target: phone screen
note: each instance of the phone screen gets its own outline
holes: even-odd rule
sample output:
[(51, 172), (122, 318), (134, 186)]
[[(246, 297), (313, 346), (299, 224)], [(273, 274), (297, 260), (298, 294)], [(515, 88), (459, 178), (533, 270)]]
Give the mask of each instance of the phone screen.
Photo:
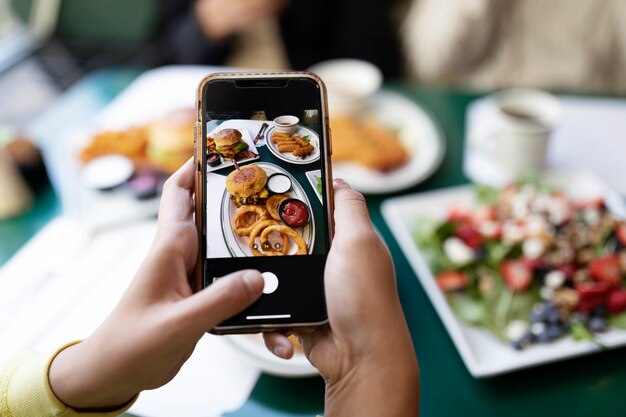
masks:
[(247, 268), (257, 269), (263, 273), (266, 283), (261, 299), (245, 311), (222, 324), (226, 326), (246, 326), (317, 323), (326, 320), (323, 275), (331, 238), (328, 193), (325, 179), (328, 174), (326, 139), (321, 89), (318, 83), (308, 77), (294, 78), (276, 78), (266, 79), (212, 79), (203, 88), (203, 161), (205, 188), (203, 198), (203, 224), (205, 261), (203, 274), (205, 287), (228, 273)]

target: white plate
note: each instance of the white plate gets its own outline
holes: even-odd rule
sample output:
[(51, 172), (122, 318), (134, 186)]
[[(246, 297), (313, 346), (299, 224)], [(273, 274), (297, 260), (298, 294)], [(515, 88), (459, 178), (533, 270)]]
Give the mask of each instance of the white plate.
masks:
[(263, 371), (269, 374), (288, 377), (304, 377), (318, 375), (317, 369), (313, 367), (306, 357), (302, 352), (296, 351), (293, 358), (289, 360), (285, 360), (277, 357), (268, 351), (265, 345), (261, 334), (248, 334), (246, 335), (229, 335), (224, 337), (228, 344), (246, 360), (254, 366)]
[(316, 161), (320, 158), (319, 143), (319, 137), (315, 132), (308, 128), (298, 125), (293, 133), (298, 134), (302, 137), (309, 136), (310, 143), (314, 146), (314, 151), (303, 159), (295, 156), (290, 152), (281, 153), (273, 142), (272, 139), (272, 134), (275, 132), (276, 126), (270, 126), (265, 133), (265, 139), (268, 149), (278, 158), (289, 163), (301, 165), (304, 164), (308, 164)]
[[(407, 259), (430, 299), (469, 371), (475, 378), (499, 374), (603, 350), (597, 344), (587, 341), (575, 341), (571, 338), (565, 338), (553, 343), (544, 345), (535, 345), (523, 351), (516, 351), (498, 339), (485, 329), (468, 326), (456, 318), (436, 284), (435, 279), (413, 238), (415, 228), (420, 219), (428, 218), (435, 219), (442, 218), (447, 212), (447, 208), (457, 204), (471, 206), (474, 194), (470, 186), (462, 186), (388, 199), (382, 203), (382, 214)], [(595, 196), (612, 194), (612, 190), (593, 174), (581, 172), (555, 172), (545, 174), (544, 181), (563, 190), (574, 198), (590, 198)], [(607, 347), (626, 346), (626, 331), (613, 329), (609, 333), (596, 335), (598, 341)]]
[(423, 181), (430, 176), (441, 163), (445, 150), (445, 143), (442, 131), (437, 125), (433, 117), (419, 105), (403, 96), (387, 90), (381, 90), (374, 96), (372, 104), (371, 117), (384, 126), (397, 130), (400, 139), (410, 154), (410, 159), (407, 164), (397, 169), (384, 173), (370, 170), (355, 163), (333, 163), (333, 177), (343, 178), (359, 191), (368, 194), (385, 194), (409, 188)]
[[(222, 231), (226, 245), (232, 256), (237, 257), (253, 256), (248, 246), (248, 236), (238, 236), (232, 229), (232, 222), (238, 210), (232, 202), (228, 191), (224, 190), (221, 213)], [(280, 173), (289, 177), (292, 183), (292, 187), (290, 191), (284, 194), (292, 198), (296, 198), (304, 202), (308, 207), (312, 214), (311, 204), (303, 188), (292, 175), (282, 168), (274, 164), (268, 163), (257, 163), (266, 173), (268, 177), (275, 173)], [(309, 255), (313, 250), (315, 235), (315, 224), (313, 216), (311, 216), (311, 220), (305, 227), (294, 228), (303, 238), (307, 245)], [(294, 254), (297, 250), (297, 246), (293, 245), (288, 255)]]
[[(228, 128), (236, 129), (241, 133), (242, 139), (248, 146), (248, 150), (256, 154), (258, 156), (251, 158), (237, 160), (238, 163), (242, 164), (251, 161), (259, 159), (259, 154), (257, 149), (254, 144), (249, 132), (245, 127), (242, 127), (240, 122), (247, 122), (233, 119), (224, 122), (218, 126), (208, 133), (208, 136), (211, 136), (215, 133), (221, 130)], [(215, 170), (234, 165), (231, 161), (222, 159), (223, 162), (219, 165), (212, 167), (207, 165), (207, 172), (215, 171)]]
[(321, 170), (317, 169), (319, 170), (307, 171), (305, 174), (315, 193), (322, 204), (323, 204), (322, 197), (322, 196), (317, 187), (318, 179), (318, 177), (321, 181)]
[(156, 215), (160, 199), (137, 200), (127, 190), (117, 190), (107, 193), (94, 192), (81, 186), (81, 164), (78, 157), (79, 153), (89, 142), (94, 134), (106, 130), (124, 130), (133, 126), (141, 126), (174, 110), (187, 107), (194, 108), (195, 94), (199, 82), (207, 74), (221, 69), (217, 67), (202, 67), (170, 66), (146, 71), (134, 80), (131, 84), (89, 121), (68, 127), (64, 131), (63, 139), (50, 145), (44, 154), (46, 165), (56, 191), (61, 199), (64, 213), (79, 217), (87, 223), (96, 227), (111, 227)]

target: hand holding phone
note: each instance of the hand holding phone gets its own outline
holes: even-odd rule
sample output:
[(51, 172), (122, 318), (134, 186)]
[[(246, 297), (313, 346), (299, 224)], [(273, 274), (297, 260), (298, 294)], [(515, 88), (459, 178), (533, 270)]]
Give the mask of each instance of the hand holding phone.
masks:
[[(372, 225), (363, 196), (352, 190), (343, 180), (335, 180), (335, 213), (336, 233), (325, 270), (326, 295), (330, 325), (317, 332), (296, 333), (304, 352), (326, 381), (326, 415), (345, 415), (404, 416), (418, 414), (419, 380), (417, 361), (396, 289), (393, 263), (390, 253)], [(288, 359), (295, 353), (293, 344), (284, 333), (265, 333), (264, 338), (268, 349), (281, 358)]]

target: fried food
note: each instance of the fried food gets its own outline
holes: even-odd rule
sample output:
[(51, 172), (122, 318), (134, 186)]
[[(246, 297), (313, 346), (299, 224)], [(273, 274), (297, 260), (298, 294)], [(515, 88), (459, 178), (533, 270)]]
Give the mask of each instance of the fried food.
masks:
[(300, 145), (298, 143), (294, 142), (289, 142), (285, 143), (280, 143), (278, 144), (278, 148), (281, 153), (288, 152), (292, 152), (298, 149), (300, 149)]
[(292, 153), (295, 157), (304, 158), (312, 153), (315, 149), (313, 145), (307, 140), (298, 134), (291, 135), (283, 132), (274, 132), (272, 135), (272, 141), (281, 153)]
[(281, 219), (278, 210), (280, 203), (289, 197), (283, 194), (277, 194), (268, 198), (266, 202), (266, 206), (267, 211), (272, 219), (280, 221)]
[(247, 205), (241, 207), (237, 212), (232, 222), (233, 230), (240, 236), (249, 236), (256, 223), (263, 220), (270, 220), (270, 214), (264, 206), (260, 205)]
[(294, 156), (301, 157), (303, 158), (310, 154), (314, 151), (314, 147), (311, 145), (307, 145), (295, 150), (292, 152)]
[(331, 119), (333, 153), (332, 158), (334, 162), (355, 162), (367, 168), (378, 171), (389, 171), (400, 167), (407, 163), (410, 157), (407, 150), (400, 141), (397, 134), (372, 121), (363, 122), (347, 117), (336, 117)]
[(306, 243), (302, 237), (297, 231), (292, 228), (288, 226), (277, 224), (279, 225), (270, 225), (264, 228), (261, 233), (260, 239), (262, 247), (267, 243), (268, 239), (268, 235), (273, 232), (277, 232), (289, 237), (297, 245), (298, 249), (295, 255), (303, 255), (307, 253), (307, 247)]
[(194, 151), (193, 142), (193, 136), (196, 110), (189, 108), (180, 108), (140, 125), (117, 131), (108, 130), (100, 132), (92, 136), (87, 144), (81, 151), (78, 157), (81, 162), (85, 163), (104, 155), (121, 155), (130, 158), (136, 166), (157, 169), (167, 172), (173, 172), (192, 156)]
[(79, 158), (84, 163), (101, 156), (111, 154), (116, 154), (126, 156), (135, 162), (146, 158), (146, 152), (148, 141), (147, 129), (143, 127), (136, 127), (121, 131), (104, 131), (93, 136), (90, 142), (80, 153)]
[(295, 350), (298, 351), (303, 352), (303, 348), (301, 344), (299, 342), (296, 336), (292, 334), (288, 338), (291, 342), (294, 347)]
[(280, 225), (279, 221), (271, 220), (264, 220), (255, 224), (251, 232), (250, 232), (248, 245), (251, 252), (254, 256), (276, 256), (285, 255), (289, 248), (289, 237), (283, 234), (280, 250), (274, 250), (268, 240), (266, 234), (265, 245), (261, 242), (262, 253), (259, 249), (259, 247), (256, 243), (257, 236), (268, 227), (273, 226)]

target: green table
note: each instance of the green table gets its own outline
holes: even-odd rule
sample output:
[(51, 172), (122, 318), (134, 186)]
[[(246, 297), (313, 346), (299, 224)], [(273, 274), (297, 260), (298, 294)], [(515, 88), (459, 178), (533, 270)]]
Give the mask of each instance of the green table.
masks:
[[(395, 195), (424, 191), (468, 182), (461, 172), (465, 111), (467, 104), (478, 95), (415, 86), (404, 83), (390, 83), (387, 87), (405, 95), (429, 109), (442, 126), (447, 142), (447, 152), (442, 164), (432, 177), (423, 183), (403, 192), (383, 197), (374, 196), (367, 199), (373, 221), (387, 242), (393, 255), (397, 273), (398, 288), (421, 368), (421, 416), (563, 416), (625, 416), (626, 411), (620, 399), (626, 385), (626, 353), (623, 348), (496, 377), (477, 380), (469, 374), (437, 315), (381, 216), (380, 205), (383, 199)], [(242, 408), (228, 416), (313, 416), (323, 412), (323, 382), (320, 378), (286, 379), (262, 375), (248, 400)], [(140, 71), (123, 69), (112, 69), (92, 74), (71, 89), (51, 112), (38, 121), (40, 126), (50, 126), (46, 133), (54, 138), (55, 126), (88, 120), (137, 76)], [(6, 261), (13, 252), (60, 210), (52, 193), (39, 196), (34, 210), (16, 220), (0, 222), (0, 262)]]

